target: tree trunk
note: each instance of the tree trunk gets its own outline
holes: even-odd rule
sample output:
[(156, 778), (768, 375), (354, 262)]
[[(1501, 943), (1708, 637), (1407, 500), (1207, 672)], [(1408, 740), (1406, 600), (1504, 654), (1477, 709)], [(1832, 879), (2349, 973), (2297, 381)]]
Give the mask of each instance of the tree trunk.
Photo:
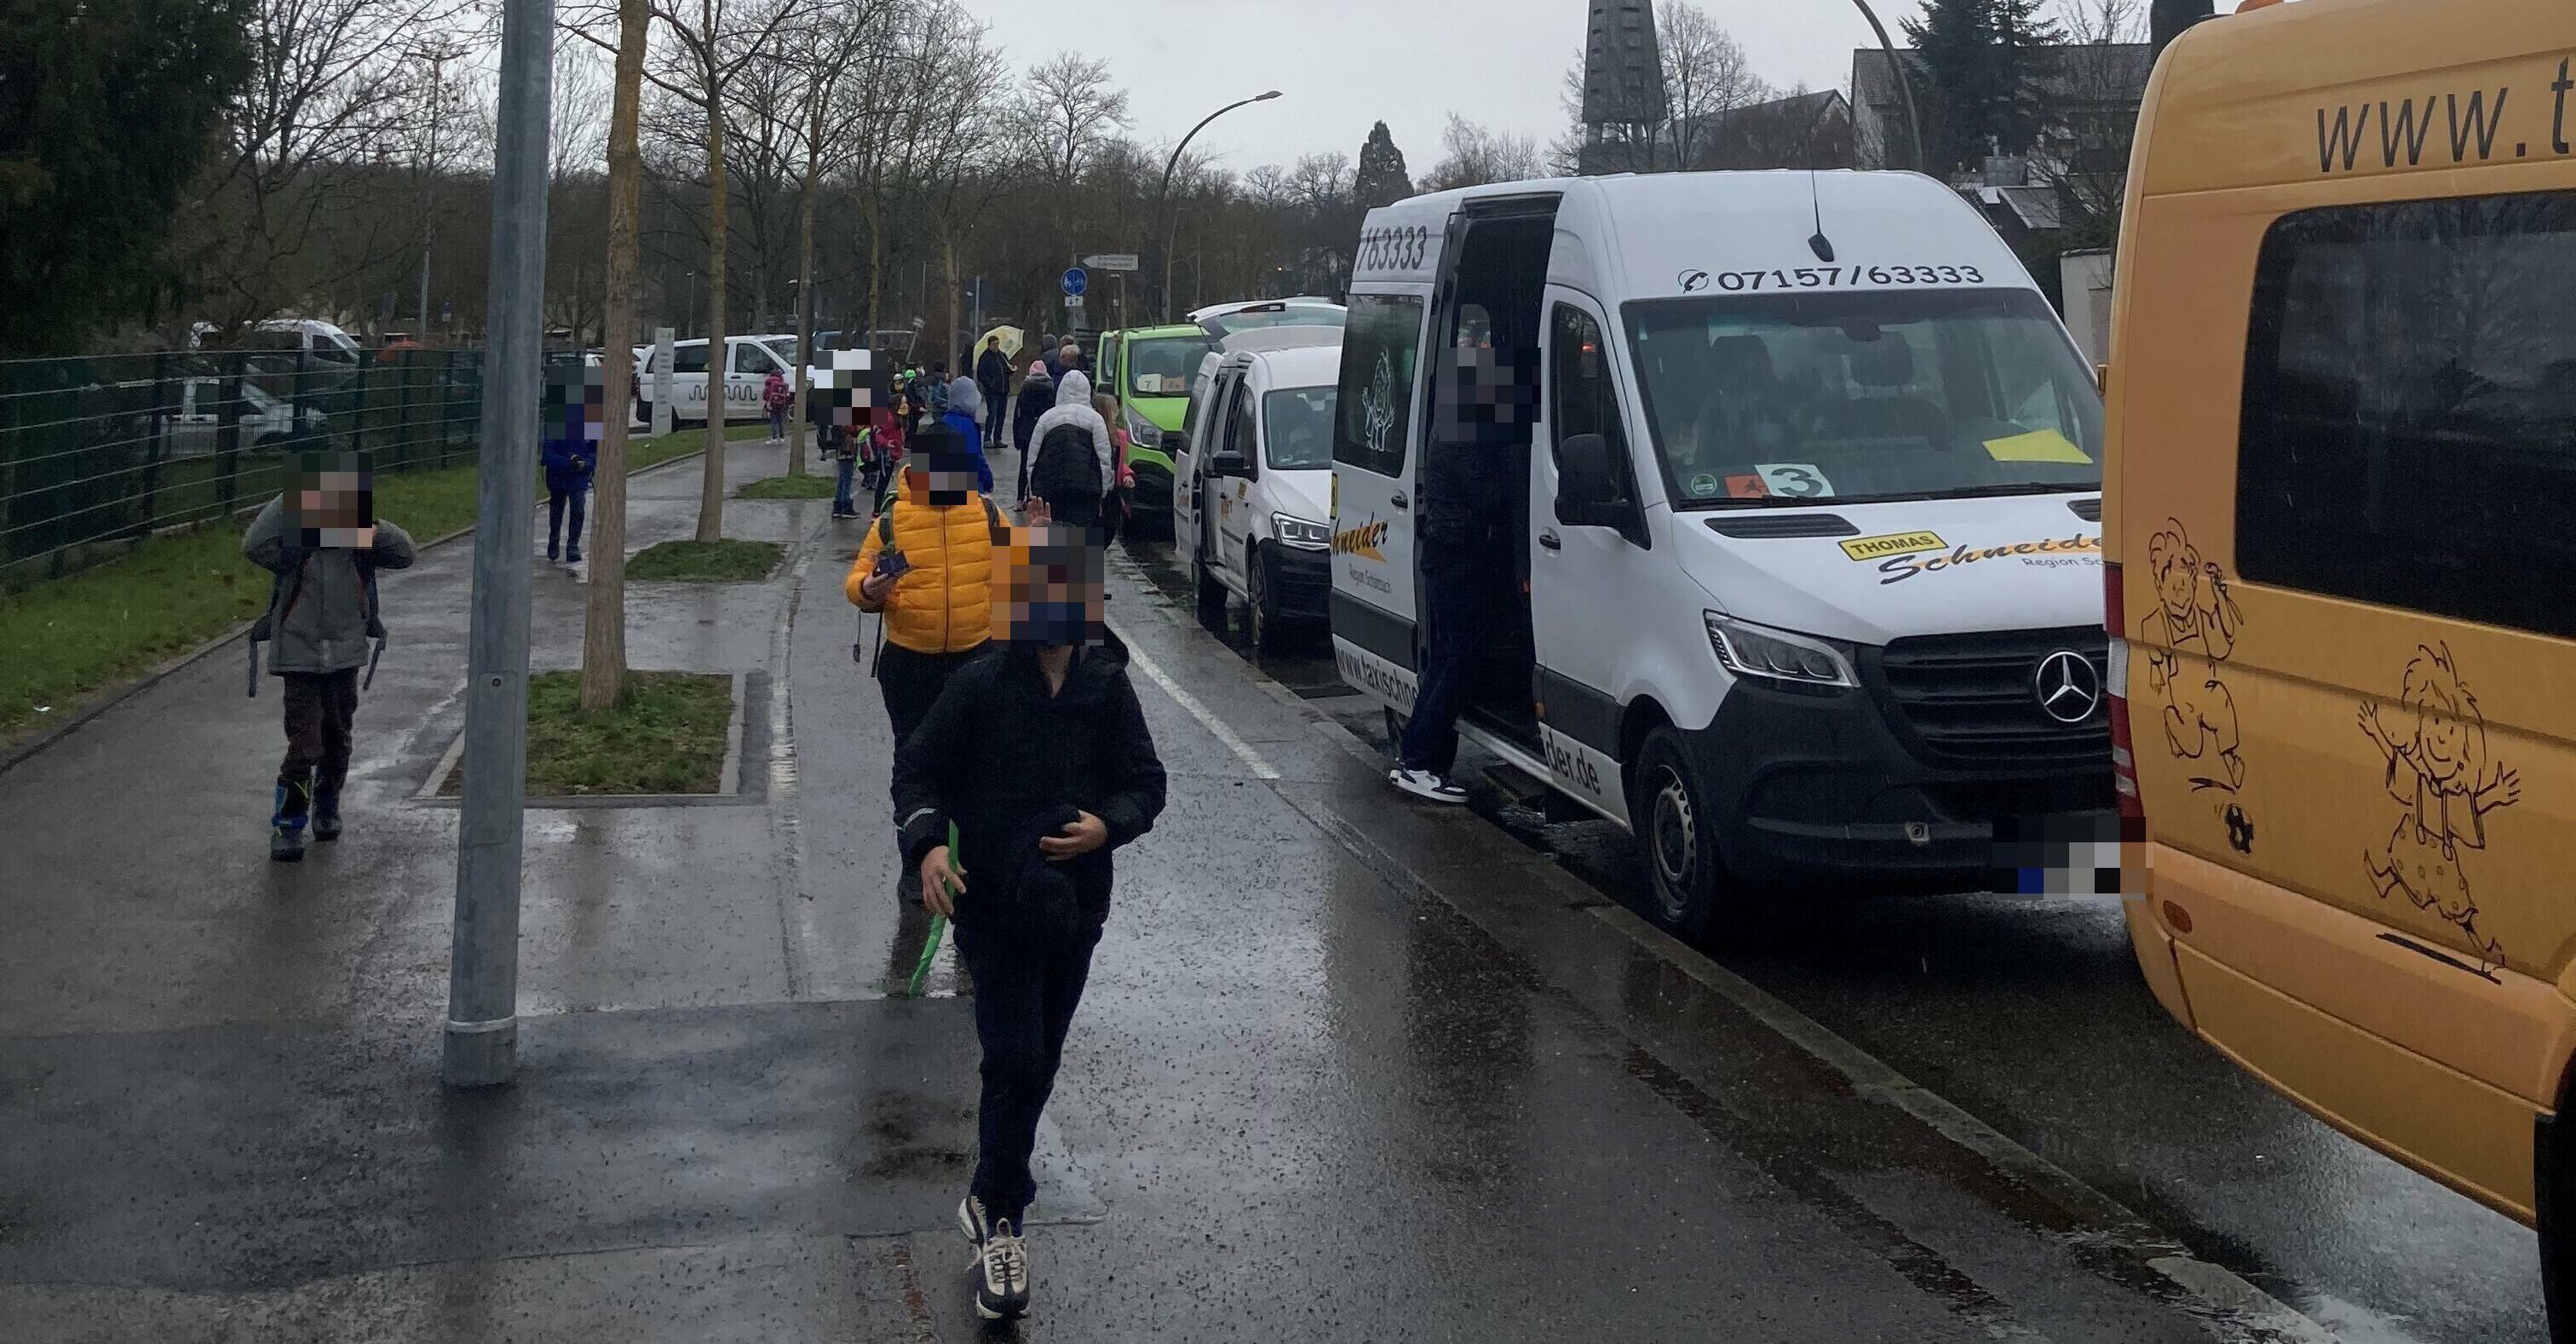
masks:
[(795, 399), (791, 418), (787, 475), (794, 477), (805, 475), (807, 428), (805, 411), (809, 395), (807, 370), (820, 362), (813, 346), (814, 239), (817, 208), (818, 182), (821, 158), (824, 99), (818, 95), (808, 129), (807, 152), (801, 191), (797, 316), (797, 348), (800, 353), (793, 375)]
[(725, 480), (724, 450), (727, 424), (730, 357), (727, 345), (727, 250), (728, 199), (724, 151), (725, 132), (721, 88), (707, 86), (707, 151), (709, 155), (709, 209), (707, 412), (702, 477), (701, 508), (693, 538), (705, 544), (721, 539)]
[(623, 598), (630, 412), (634, 401), (632, 347), (636, 342), (639, 306), (641, 161), (638, 140), (640, 95), (650, 13), (648, 0), (619, 0), (620, 31), (610, 132), (608, 142), (608, 242), (602, 339), (603, 409), (602, 439), (593, 482), (591, 555), (579, 696), (580, 708), (595, 713), (614, 707), (622, 693), (626, 664)]
[[(953, 354), (959, 350), (959, 317), (960, 305), (958, 260), (953, 218), (949, 230), (943, 233), (942, 244), (947, 292), (945, 326), (947, 335), (943, 353)], [(971, 351), (970, 358), (962, 362), (952, 376), (972, 376)]]
[(872, 186), (867, 195), (866, 219), (869, 237), (867, 272), (866, 338), (872, 345), (874, 336), (881, 324), (883, 248), (881, 223), (883, 215), (882, 204)]

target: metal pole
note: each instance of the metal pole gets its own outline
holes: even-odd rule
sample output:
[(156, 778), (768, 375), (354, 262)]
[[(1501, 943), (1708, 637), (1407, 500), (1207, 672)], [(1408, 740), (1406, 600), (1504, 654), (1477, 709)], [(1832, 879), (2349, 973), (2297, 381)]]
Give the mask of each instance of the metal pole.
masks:
[(509, 1082), (516, 1066), (516, 999), (530, 605), (530, 544), (541, 353), (553, 0), (504, 0), (495, 163), (492, 256), (487, 287), (487, 328), (463, 766), (466, 772), (460, 822), (449, 1007), (444, 1039), (443, 1079), (456, 1088)]
[(1169, 186), (1179, 157), (1198, 132), (1214, 120), (1228, 112), (1251, 103), (1275, 99), (1281, 96), (1280, 90), (1272, 90), (1221, 107), (1204, 118), (1183, 137), (1168, 157), (1158, 191), (1158, 212), (1164, 216), (1164, 287), (1161, 319), (1166, 325), (1172, 322), (1171, 276), (1172, 266), (1171, 252), (1174, 223), (1168, 209)]
[(1902, 94), (1913, 153), (1913, 169), (1918, 172), (1929, 172), (1922, 134), (1921, 123), (1904, 59), (1893, 45), (1888, 33), (1866, 0), (1853, 0), (1877, 36)]

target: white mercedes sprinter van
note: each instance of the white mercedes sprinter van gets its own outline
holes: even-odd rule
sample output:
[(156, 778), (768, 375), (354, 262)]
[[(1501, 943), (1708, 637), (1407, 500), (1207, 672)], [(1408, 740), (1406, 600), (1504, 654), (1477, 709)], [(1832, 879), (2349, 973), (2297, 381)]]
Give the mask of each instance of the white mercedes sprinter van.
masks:
[(1424, 648), (1416, 536), (1427, 454), (1507, 480), (1493, 555), (1477, 558), (1476, 663), (1460, 726), (1471, 740), (1640, 837), (1659, 917), (1677, 931), (1708, 932), (1752, 889), (1870, 874), (1976, 885), (1997, 867), (1996, 842), (2044, 824), (2098, 836), (2113, 813), (2099, 563), (2102, 411), (2093, 375), (2013, 254), (1971, 208), (1938, 182), (1914, 174), (1780, 171), (1607, 177), (1491, 185), (1411, 198), (1367, 215), (1353, 272), (1335, 419), (1330, 622), (1342, 677), (1387, 705), (1391, 727), (1410, 707)]

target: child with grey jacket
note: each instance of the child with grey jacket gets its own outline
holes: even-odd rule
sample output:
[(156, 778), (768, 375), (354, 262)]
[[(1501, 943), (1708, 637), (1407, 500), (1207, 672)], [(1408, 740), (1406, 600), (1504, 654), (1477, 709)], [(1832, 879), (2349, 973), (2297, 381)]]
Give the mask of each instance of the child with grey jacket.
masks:
[(243, 555), (275, 576), (268, 609), (253, 630), (253, 659), (259, 639), (274, 640), (270, 672), (282, 680), (286, 753), (279, 769), (271, 827), (271, 859), (287, 863), (302, 859), (308, 815), (315, 840), (331, 842), (341, 834), (340, 793), (349, 768), (360, 669), (368, 665), (370, 640), (382, 640), (374, 577), (379, 570), (408, 568), (415, 561), (415, 543), (400, 527), (373, 519), (370, 473), (347, 455), (309, 455), (295, 481), (257, 514), (242, 540)]

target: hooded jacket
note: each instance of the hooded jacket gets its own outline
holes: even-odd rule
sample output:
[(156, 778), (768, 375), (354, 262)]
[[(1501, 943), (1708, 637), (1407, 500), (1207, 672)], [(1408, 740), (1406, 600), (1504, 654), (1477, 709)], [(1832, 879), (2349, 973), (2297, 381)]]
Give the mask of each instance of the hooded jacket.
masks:
[[(984, 646), (990, 634), (994, 515), (980, 494), (955, 505), (916, 504), (898, 488), (885, 519), (867, 529), (863, 544), (845, 580), (845, 596), (864, 611), (884, 613), (887, 641), (918, 654), (963, 653)], [(876, 603), (865, 598), (863, 585), (873, 572), (888, 533), (912, 565)], [(945, 426), (914, 439), (914, 451), (932, 451), (942, 446), (929, 440)]]
[(1091, 387), (1088, 377), (1077, 369), (1066, 372), (1057, 384), (1053, 408), (1040, 417), (1031, 433), (1030, 448), (1039, 455), (1031, 460), (1030, 479), (1034, 482), (1045, 478), (1045, 443), (1050, 432), (1060, 426), (1076, 427), (1087, 439), (1098, 460), (1098, 478), (1104, 495), (1116, 480), (1116, 454), (1108, 425), (1091, 404)]
[(1065, 808), (1087, 811), (1103, 820), (1108, 838), (1103, 848), (1052, 868), (1069, 880), (1086, 915), (1105, 914), (1113, 872), (1110, 852), (1147, 833), (1165, 804), (1166, 778), (1127, 672), (1127, 649), (1113, 634), (1101, 645), (1080, 649), (1060, 691), (1050, 694), (1033, 648), (999, 647), (956, 672), (925, 720), (897, 751), (892, 774), (892, 794), (906, 865), (912, 869), (957, 826), (967, 889), (958, 906), (961, 923), (1013, 913), (1024, 875), (1039, 862), (1035, 841), (1061, 824)]
[(940, 421), (958, 432), (977, 456), (979, 490), (988, 495), (993, 491), (993, 475), (984, 450), (982, 420), (983, 408), (980, 393), (972, 379), (960, 377), (947, 384), (947, 407), (940, 415)]
[(1053, 377), (1042, 363), (1033, 363), (1024, 379), (1015, 402), (1011, 435), (1013, 448), (1024, 454), (1031, 450), (1035, 443), (1032, 433), (1037, 422), (1055, 403), (1055, 389)]
[(381, 520), (375, 524), (375, 545), (364, 551), (342, 548), (306, 549), (286, 533), (282, 496), (265, 505), (244, 534), (241, 548), (245, 558), (280, 577), (266, 618), (273, 641), (269, 669), (273, 674), (334, 672), (364, 667), (369, 661), (369, 628), (373, 623), (366, 587), (369, 571), (408, 568), (417, 555), (412, 539), (399, 527)]

